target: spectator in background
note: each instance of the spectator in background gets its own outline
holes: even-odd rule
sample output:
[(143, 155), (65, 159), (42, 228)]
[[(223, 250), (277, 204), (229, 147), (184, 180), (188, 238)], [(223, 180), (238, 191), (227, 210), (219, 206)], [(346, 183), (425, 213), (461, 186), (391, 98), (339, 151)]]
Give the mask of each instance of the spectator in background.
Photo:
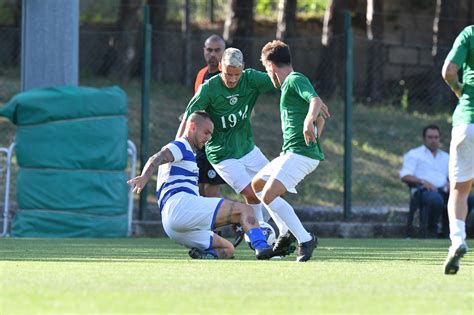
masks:
[(412, 194), (422, 194), (419, 196), (421, 202), (420, 207), (424, 209), (428, 217), (428, 236), (433, 237), (437, 236), (438, 221), (443, 212), (446, 212), (446, 203), (449, 185), (448, 180), (448, 174), (449, 154), (440, 149), (440, 130), (438, 126), (434, 125), (429, 125), (424, 128), (422, 133), (423, 139), (423, 144), (419, 147), (412, 149), (405, 154), (402, 168), (400, 171), (400, 179), (412, 189)]
[[(450, 154), (449, 173), (451, 192), (448, 203), (448, 209), (450, 229), (451, 246), (444, 264), (444, 274), (456, 274), (459, 269), (459, 261), (467, 251), (465, 224), (468, 211), (468, 199), (474, 180), (474, 25), (470, 25), (461, 32), (456, 39), (451, 50), (446, 58), (442, 71), (443, 78), (459, 100), (453, 115), (452, 137), (450, 147)], [(462, 68), (462, 84), (459, 79), (459, 72)]]
[[(207, 66), (203, 67), (198, 73), (195, 80), (194, 89), (194, 94), (196, 94), (201, 84), (205, 82), (214, 76), (220, 74), (219, 65), (223, 53), (225, 49), (225, 41), (218, 35), (214, 34), (206, 39), (203, 49), (204, 56)], [(197, 150), (196, 155), (197, 163), (199, 170), (199, 179), (198, 177), (200, 195), (208, 197), (218, 197), (221, 195), (220, 190), (220, 185), (225, 184), (225, 182), (215, 170), (208, 160), (204, 148)]]

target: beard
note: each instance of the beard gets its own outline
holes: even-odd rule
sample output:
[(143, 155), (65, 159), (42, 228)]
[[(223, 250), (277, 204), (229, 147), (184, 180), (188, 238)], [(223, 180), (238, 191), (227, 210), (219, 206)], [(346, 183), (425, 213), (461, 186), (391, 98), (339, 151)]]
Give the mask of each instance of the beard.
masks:
[(207, 62), (208, 66), (217, 67), (219, 63), (218, 59), (214, 57), (210, 57)]

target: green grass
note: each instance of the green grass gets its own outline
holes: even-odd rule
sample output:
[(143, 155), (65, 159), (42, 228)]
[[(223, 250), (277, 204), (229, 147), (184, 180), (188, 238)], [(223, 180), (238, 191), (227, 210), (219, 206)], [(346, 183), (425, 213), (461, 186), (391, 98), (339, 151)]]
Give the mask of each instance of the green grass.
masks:
[[(390, 205), (407, 207), (409, 197), (406, 186), (401, 183), (398, 173), (402, 163), (402, 156), (408, 150), (421, 144), (421, 128), (430, 123), (435, 123), (441, 126), (444, 147), (445, 151), (449, 146), (450, 114), (434, 114), (410, 113), (392, 106), (368, 106), (357, 103), (353, 109), (353, 163), (352, 198), (355, 206), (366, 206), (377, 207)], [(326, 160), (297, 187), (299, 195), (288, 194), (284, 197), (294, 204), (306, 204), (322, 206), (341, 206), (343, 197), (344, 111), (343, 103), (338, 100), (327, 101), (332, 116), (327, 122), (322, 140), (322, 147), (326, 155)], [(152, 82), (150, 98), (150, 132), (149, 155), (153, 154), (174, 137), (179, 124), (178, 117), (184, 110), (192, 94), (192, 89), (176, 85), (162, 85)], [(261, 96), (255, 108), (256, 114), (253, 120), (255, 142), (270, 160), (279, 155), (282, 142), (279, 114), (279, 95), (275, 93)], [(141, 85), (137, 80), (120, 83), (129, 96), (129, 136), (137, 145), (140, 153)], [(5, 119), (0, 118), (0, 146), (7, 146), (14, 138), (14, 126)], [(80, 84), (99, 87), (120, 84), (113, 80), (82, 78)], [(223, 188), (224, 195), (231, 198), (240, 199), (230, 188)], [(154, 202), (154, 181), (150, 181), (149, 198), (150, 202)], [(7, 100), (6, 96), (13, 93), (6, 93), (0, 100), (0, 105)], [(14, 83), (10, 78), (4, 81)]]
[[(164, 313), (187, 314), (299, 314), (354, 313), (369, 314), (472, 314), (474, 293), (474, 258), (469, 252), (462, 262), (461, 271), (455, 276), (444, 276), (441, 266), (449, 245), (447, 240), (352, 239), (322, 239), (313, 259), (307, 263), (296, 263), (293, 256), (280, 261), (255, 261), (251, 251), (244, 246), (238, 247), (234, 261), (195, 261), (188, 259), (186, 249), (177, 245), (168, 239), (132, 239), (0, 239), (0, 308), (2, 314), (66, 314), (118, 313), (151, 314)], [(472, 240), (469, 245), (474, 247)]]

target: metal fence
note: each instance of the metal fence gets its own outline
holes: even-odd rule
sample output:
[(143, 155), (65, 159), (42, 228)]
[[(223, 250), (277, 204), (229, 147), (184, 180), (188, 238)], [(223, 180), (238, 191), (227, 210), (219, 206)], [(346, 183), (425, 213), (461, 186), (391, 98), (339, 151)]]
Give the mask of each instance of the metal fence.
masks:
[[(354, 206), (371, 207), (408, 206), (408, 192), (397, 177), (403, 153), (411, 147), (422, 144), (419, 133), (425, 124), (434, 122), (440, 124), (446, 138), (444, 142), (446, 149), (449, 126), (448, 118), (456, 102), (455, 98), (440, 78), (441, 65), (431, 56), (431, 46), (425, 43), (392, 39), (371, 41), (355, 30), (353, 50), (354, 54), (353, 98), (354, 102), (353, 141), (353, 172), (352, 181)], [(294, 68), (310, 77), (323, 98), (330, 104), (333, 112), (324, 146), (327, 153), (328, 165), (332, 163), (332, 167), (317, 171), (331, 173), (324, 191), (326, 205), (342, 206), (343, 166), (341, 151), (343, 140), (344, 57), (345, 53), (344, 34), (335, 34), (329, 47), (321, 45), (321, 33), (287, 39), (293, 54)], [(121, 32), (114, 29), (83, 27), (80, 31), (80, 83), (84, 85), (100, 86), (120, 84), (129, 95), (130, 113), (130, 129), (139, 130), (142, 64), (143, 58), (143, 33), (141, 27)], [(151, 75), (154, 88), (189, 84), (195, 73), (203, 66), (202, 45), (211, 31), (194, 32), (186, 35), (178, 31), (152, 32), (152, 67)], [(0, 103), (4, 103), (20, 90), (20, 30), (13, 27), (0, 27)], [(247, 47), (244, 51), (247, 65), (262, 70), (259, 60), (259, 51), (264, 44), (274, 38), (270, 35), (238, 39)], [(8, 146), (13, 140), (13, 127), (0, 120), (0, 146)], [(162, 145), (171, 133), (165, 132), (158, 126), (152, 126), (153, 141)], [(266, 132), (266, 126), (255, 124), (256, 141), (267, 141), (259, 135)], [(443, 60), (451, 47), (438, 47), (438, 60)], [(374, 111), (384, 119), (382, 124), (372, 124)], [(136, 132), (131, 134), (132, 141), (139, 144), (139, 136)], [(316, 174), (308, 179), (318, 181), (321, 175)], [(299, 198), (298, 202), (306, 203), (306, 198)], [(302, 191), (307, 194), (319, 192)], [(258, 144), (265, 148), (266, 143)]]

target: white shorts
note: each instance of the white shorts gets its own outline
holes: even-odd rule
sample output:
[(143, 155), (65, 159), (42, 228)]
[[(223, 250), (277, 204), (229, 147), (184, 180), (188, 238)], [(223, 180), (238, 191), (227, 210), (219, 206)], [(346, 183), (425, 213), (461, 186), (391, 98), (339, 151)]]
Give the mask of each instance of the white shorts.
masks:
[(450, 148), (449, 173), (450, 182), (465, 182), (474, 179), (474, 124), (466, 124), (453, 127), (452, 132)]
[(170, 238), (183, 245), (189, 248), (197, 248), (204, 250), (212, 248), (213, 230), (215, 228), (214, 223), (218, 210), (224, 199), (220, 198), (213, 198), (198, 196), (184, 192), (179, 192), (169, 198), (166, 202), (161, 213), (163, 226), (166, 233)]
[(298, 154), (288, 152), (278, 157), (273, 160), (259, 172), (256, 176), (266, 181), (270, 180), (271, 178), (275, 178), (283, 184), (288, 192), (297, 193), (295, 188), (301, 180), (316, 169), (320, 162), (319, 160), (314, 159)]
[(243, 189), (250, 184), (253, 178), (263, 167), (269, 163), (268, 159), (263, 154), (257, 146), (253, 150), (239, 159), (228, 159), (216, 164), (212, 164), (217, 173), (225, 180), (227, 184), (240, 194)]

